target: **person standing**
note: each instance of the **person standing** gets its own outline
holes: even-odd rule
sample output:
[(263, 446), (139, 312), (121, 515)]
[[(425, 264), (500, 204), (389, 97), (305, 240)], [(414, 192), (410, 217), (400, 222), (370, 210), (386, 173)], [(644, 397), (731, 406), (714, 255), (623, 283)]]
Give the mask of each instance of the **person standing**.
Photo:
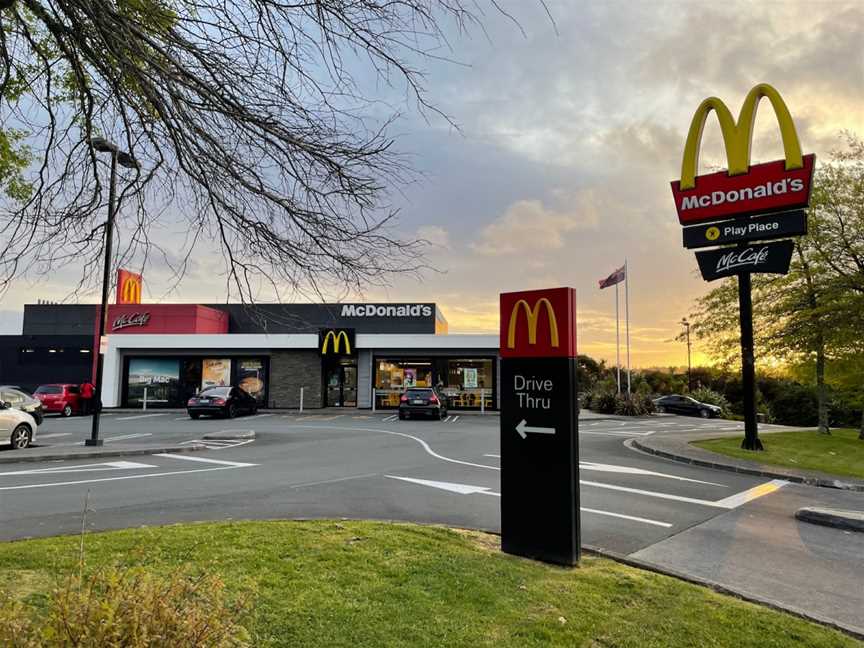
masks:
[(93, 413), (93, 408), (94, 388), (93, 384), (87, 381), (79, 386), (79, 397), (81, 406), (80, 409), (82, 415), (89, 415)]

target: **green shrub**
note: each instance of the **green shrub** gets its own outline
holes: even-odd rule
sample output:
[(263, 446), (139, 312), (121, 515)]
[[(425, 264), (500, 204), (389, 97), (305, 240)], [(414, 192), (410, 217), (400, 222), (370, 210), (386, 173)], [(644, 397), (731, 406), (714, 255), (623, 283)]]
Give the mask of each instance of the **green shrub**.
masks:
[(46, 609), (33, 607), (8, 597), (0, 598), (0, 645), (18, 648), (57, 648), (73, 646), (80, 648), (189, 648), (201, 646), (212, 648), (238, 648), (252, 645), (249, 634), (239, 622), (249, 611), (248, 600), (229, 601), (222, 580), (215, 576), (194, 576), (181, 570), (165, 576), (157, 576), (139, 567), (125, 570), (109, 569), (79, 578), (75, 577), (52, 592)]
[(592, 401), (592, 409), (597, 412), (608, 414), (614, 414), (617, 406), (617, 396), (615, 392), (605, 391), (598, 392), (594, 392), (591, 399)]
[(615, 414), (626, 416), (639, 416), (651, 414), (655, 411), (654, 403), (649, 397), (643, 394), (631, 394), (630, 396), (622, 394), (616, 397)]

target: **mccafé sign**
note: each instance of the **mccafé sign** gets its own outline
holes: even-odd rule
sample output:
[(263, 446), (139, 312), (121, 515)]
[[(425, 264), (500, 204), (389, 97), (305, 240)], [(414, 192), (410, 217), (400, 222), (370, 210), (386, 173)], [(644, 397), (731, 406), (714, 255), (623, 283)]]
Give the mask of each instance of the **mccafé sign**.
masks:
[[(679, 221), (683, 225), (738, 216), (784, 211), (808, 206), (815, 160), (815, 155), (802, 155), (800, 143), (789, 110), (779, 93), (770, 85), (760, 83), (748, 93), (736, 121), (723, 101), (715, 97), (705, 99), (694, 114), (687, 136), (681, 170), (681, 179), (671, 183)], [(776, 116), (786, 159), (750, 166), (752, 135), (758, 104), (763, 97), (768, 99)], [(705, 124), (711, 111), (717, 114), (726, 151), (728, 170), (697, 177), (700, 145)]]
[(122, 329), (130, 327), (144, 327), (150, 321), (150, 312), (142, 312), (140, 313), (134, 313), (122, 314), (115, 319), (112, 324), (112, 331), (116, 331)]
[(343, 355), (352, 355), (355, 350), (355, 333), (354, 329), (321, 329), (319, 332), (319, 351), (322, 356), (332, 355), (336, 356)]

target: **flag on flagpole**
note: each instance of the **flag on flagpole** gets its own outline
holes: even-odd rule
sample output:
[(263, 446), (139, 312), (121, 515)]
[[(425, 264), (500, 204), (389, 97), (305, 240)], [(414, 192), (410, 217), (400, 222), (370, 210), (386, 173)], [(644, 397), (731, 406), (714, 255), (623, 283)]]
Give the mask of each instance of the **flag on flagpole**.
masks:
[(604, 279), (599, 280), (599, 288), (602, 289), (615, 285), (622, 282), (626, 279), (626, 263), (625, 266), (620, 267)]

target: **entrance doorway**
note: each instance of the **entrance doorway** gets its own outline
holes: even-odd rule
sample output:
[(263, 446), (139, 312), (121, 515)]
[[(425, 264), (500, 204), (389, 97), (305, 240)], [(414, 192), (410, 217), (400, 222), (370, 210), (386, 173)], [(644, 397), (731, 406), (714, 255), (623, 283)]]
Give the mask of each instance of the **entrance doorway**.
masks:
[(344, 358), (326, 367), (325, 378), (325, 406), (332, 407), (357, 407), (357, 368), (356, 359), (350, 358)]

